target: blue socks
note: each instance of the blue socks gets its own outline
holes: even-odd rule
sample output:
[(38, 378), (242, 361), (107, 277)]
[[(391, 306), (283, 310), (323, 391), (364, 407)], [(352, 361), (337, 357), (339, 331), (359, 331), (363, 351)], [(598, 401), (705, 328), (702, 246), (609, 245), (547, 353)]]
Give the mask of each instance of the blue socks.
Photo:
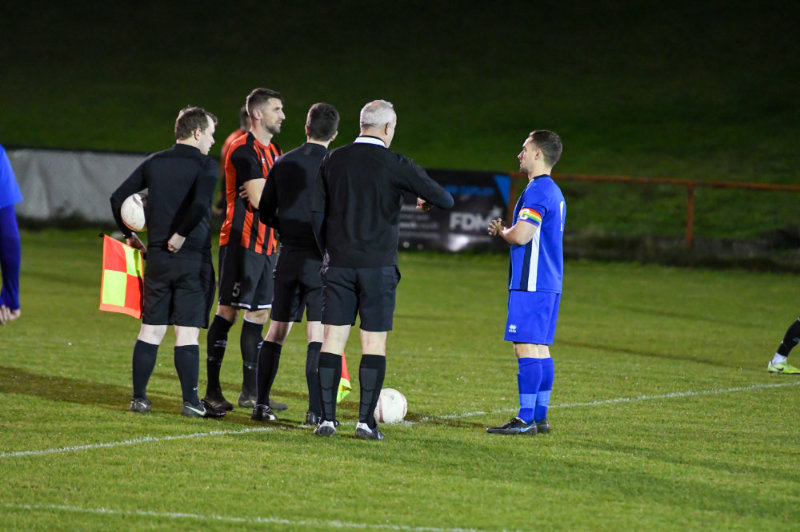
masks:
[(549, 357), (541, 360), (541, 380), (536, 399), (535, 412), (535, 421), (539, 422), (546, 419), (548, 406), (554, 378), (554, 364), (553, 359)]
[(542, 378), (542, 368), (541, 359), (531, 358), (520, 358), (518, 361), (519, 370), (518, 377), (518, 383), (520, 406), (518, 417), (527, 423), (534, 421), (534, 412), (537, 402), (537, 393), (539, 389)]
[(2, 289), (0, 293), (0, 304), (7, 306), (11, 310), (16, 310), (20, 308), (19, 293), (19, 281), (21, 258), (21, 252), (20, 237), (16, 217), (14, 204), (0, 209), (0, 270), (2, 274)]

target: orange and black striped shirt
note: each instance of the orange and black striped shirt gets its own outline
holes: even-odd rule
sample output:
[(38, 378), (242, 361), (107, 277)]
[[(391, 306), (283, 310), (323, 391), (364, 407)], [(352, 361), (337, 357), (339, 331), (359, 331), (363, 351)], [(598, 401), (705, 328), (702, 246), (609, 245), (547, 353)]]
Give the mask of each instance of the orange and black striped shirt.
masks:
[(270, 255), (276, 252), (277, 242), (273, 229), (259, 221), (258, 210), (253, 208), (250, 202), (239, 197), (239, 189), (247, 181), (254, 179), (266, 179), (270, 169), (282, 152), (279, 146), (271, 142), (267, 145), (260, 143), (252, 133), (246, 133), (232, 142), (224, 160), (225, 176), (225, 190), (227, 203), (226, 216), (220, 232), (220, 245), (235, 244), (258, 253)]

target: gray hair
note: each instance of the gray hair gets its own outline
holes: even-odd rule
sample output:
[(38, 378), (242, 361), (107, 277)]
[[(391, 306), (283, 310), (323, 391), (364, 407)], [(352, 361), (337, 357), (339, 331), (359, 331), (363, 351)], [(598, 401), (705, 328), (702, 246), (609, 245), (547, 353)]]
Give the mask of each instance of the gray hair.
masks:
[(366, 104), (362, 109), (360, 113), (360, 126), (362, 129), (366, 128), (381, 127), (392, 122), (396, 119), (396, 114), (391, 103), (384, 100), (375, 100)]

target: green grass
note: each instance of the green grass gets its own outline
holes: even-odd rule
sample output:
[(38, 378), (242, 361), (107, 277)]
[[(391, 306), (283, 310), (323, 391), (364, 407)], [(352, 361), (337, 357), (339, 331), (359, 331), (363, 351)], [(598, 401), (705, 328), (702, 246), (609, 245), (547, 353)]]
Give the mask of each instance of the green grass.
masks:
[[(487, 7), (486, 2), (464, 1), (455, 9), (448, 3), (416, 0), (375, 5), (353, 0), (332, 3), (247, 0), (223, 9), (217, 2), (141, 2), (133, 6), (89, 1), (73, 4), (36, 1), (5, 5), (0, 21), (2, 78), (0, 140), (3, 144), (150, 152), (170, 144), (176, 110), (189, 103), (206, 107), (220, 116), (219, 139), (238, 126), (238, 110), (251, 88), (264, 85), (283, 91), (288, 117), (277, 141), (287, 149), (304, 141), (303, 124), (308, 107), (319, 100), (334, 103), (342, 113), (340, 144), (356, 136), (358, 109), (372, 98), (393, 100), (400, 116), (394, 147), (427, 167), (500, 171), (517, 171), (515, 156), (530, 129), (551, 128), (563, 135), (565, 150), (556, 172), (795, 184), (800, 182), (800, 152), (795, 148), (800, 109), (795, 102), (800, 70), (800, 41), (793, 37), (800, 10), (796, 2), (705, 0), (690, 6), (635, 0), (575, 3), (510, 1)], [(683, 225), (682, 190), (621, 189), (619, 185), (584, 187), (586, 194), (568, 198), (572, 230), (629, 235), (680, 235)], [(767, 232), (797, 223), (797, 194), (746, 193), (732, 198), (705, 190), (698, 197), (698, 237), (754, 239)]]
[[(171, 332), (163, 345), (149, 391), (155, 409), (146, 417), (127, 412), (130, 389), (130, 354), (139, 323), (130, 317), (97, 311), (101, 241), (91, 232), (23, 232), (23, 317), (0, 330), (0, 464), (4, 480), (0, 529), (275, 530), (474, 528), (478, 529), (639, 530), (792, 530), (800, 518), (800, 449), (794, 420), (800, 379), (769, 377), (765, 365), (796, 311), (796, 275), (682, 269), (650, 265), (568, 261), (559, 325), (553, 352), (557, 371), (550, 415), (553, 434), (528, 438), (490, 437), (484, 427), (511, 418), (517, 406), (515, 364), (510, 345), (504, 341), (506, 257), (499, 255), (400, 254), (402, 274), (394, 332), (390, 333), (386, 385), (400, 389), (409, 400), (408, 424), (384, 427), (388, 440), (375, 444), (350, 437), (357, 412), (357, 393), (340, 405), (340, 435), (321, 441), (300, 425), (305, 411), (304, 342), (301, 326), (293, 331), (284, 350), (275, 396), (291, 405), (279, 422), (266, 426), (249, 421), (249, 413), (238, 408), (220, 421), (181, 418), (180, 390), (171, 359)], [(222, 373), (224, 390), (235, 398), (240, 377), (238, 348), (233, 340)], [(351, 375), (357, 390), (358, 344), (348, 345)]]

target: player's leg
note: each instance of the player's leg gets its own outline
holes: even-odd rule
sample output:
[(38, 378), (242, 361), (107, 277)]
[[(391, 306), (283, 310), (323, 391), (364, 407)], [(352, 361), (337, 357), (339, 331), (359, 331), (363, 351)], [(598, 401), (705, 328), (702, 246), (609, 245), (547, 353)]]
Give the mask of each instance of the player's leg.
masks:
[(305, 370), (308, 393), (308, 407), (305, 421), (307, 425), (317, 425), (322, 415), (322, 409), (320, 396), (319, 361), (322, 344), (324, 337), (324, 329), (322, 323), (322, 280), (320, 276), (321, 261), (319, 261), (316, 253), (306, 254), (303, 260), (300, 280), (301, 294), (298, 318), (302, 318), (302, 314), (305, 309), (307, 321), (307, 346)]
[(268, 319), (273, 297), (273, 271), (275, 263), (275, 256), (267, 256), (246, 250), (243, 254), (243, 271), (241, 291), (239, 305), (247, 309), (244, 315), (240, 339), (240, 347), (242, 358), (242, 388), (237, 405), (246, 408), (255, 408), (257, 400), (257, 377), (259, 352), (263, 339), (263, 328)]
[(790, 365), (787, 360), (790, 352), (800, 341), (800, 318), (794, 321), (787, 330), (784, 337), (773, 358), (768, 365), (768, 370), (770, 373), (783, 374), (800, 374), (800, 369)]
[(359, 406), (359, 421), (356, 428), (355, 436), (360, 439), (371, 439), (382, 440), (385, 436), (380, 432), (374, 417), (374, 412), (384, 382), (386, 369), (386, 346), (387, 332), (377, 332), (361, 330), (362, 355), (359, 368), (360, 399)]
[(322, 415), (321, 395), (319, 373), (319, 361), (324, 333), (324, 329), (321, 321), (311, 321), (309, 316), (307, 323), (307, 335), (308, 339), (305, 370), (308, 391), (309, 395), (308, 408), (306, 415), (306, 424), (311, 425), (316, 425), (319, 421)]
[(342, 369), (342, 354), (352, 325), (335, 325), (323, 324), (323, 341), (320, 354), (318, 368), (320, 384), (320, 398), (322, 414), (319, 424), (314, 433), (318, 435), (329, 436), (335, 434), (336, 416), (336, 401)]
[(229, 332), (237, 317), (237, 308), (232, 305), (237, 299), (239, 290), (238, 271), (238, 264), (233, 247), (230, 252), (228, 245), (220, 247), (219, 255), (220, 272), (218, 305), (216, 313), (209, 327), (207, 335), (207, 386), (204, 400), (216, 408), (227, 410), (233, 410), (233, 405), (223, 397), (220, 380), (221, 366), (225, 355)]
[(142, 324), (133, 350), (132, 361), (132, 372), (133, 394), (129, 410), (140, 413), (150, 412), (151, 405), (146, 395), (147, 386), (155, 366), (159, 346), (166, 332), (169, 318), (172, 295), (170, 287), (172, 280), (172, 274), (170, 266), (164, 259), (164, 253), (153, 249), (153, 253), (148, 253), (148, 265), (144, 278), (144, 283)]
[(221, 417), (227, 412), (223, 409), (218, 410), (212, 406), (200, 401), (198, 394), (199, 368), (200, 353), (198, 340), (200, 327), (207, 323), (207, 293), (200, 274), (205, 265), (201, 260), (177, 259), (170, 261), (175, 277), (173, 284), (173, 297), (169, 322), (174, 324), (176, 338), (174, 350), (174, 364), (180, 381), (183, 403), (181, 414), (188, 417)]
[(227, 410), (233, 410), (233, 405), (224, 398), (221, 388), (220, 377), (222, 363), (226, 350), (229, 331), (234, 324), (237, 316), (237, 311), (232, 307), (225, 305), (218, 304), (217, 311), (209, 327), (207, 335), (207, 386), (204, 399), (220, 408)]
[(2, 274), (2, 290), (0, 290), (0, 323), (4, 324), (20, 317), (19, 284), (19, 279), (21, 259), (21, 245), (14, 204), (0, 209), (0, 270)]
[(547, 341), (551, 326), (551, 319), (554, 294), (534, 292), (509, 291), (508, 314), (505, 339), (513, 342), (518, 365), (517, 381), (520, 407), (517, 415), (504, 425), (488, 428), (487, 432), (494, 434), (513, 435), (521, 434), (534, 435), (538, 432), (535, 420), (535, 409), (537, 402), (537, 396), (542, 380), (542, 359), (549, 356), (549, 350), (541, 349)]
[(292, 323), (303, 318), (296, 319), (300, 302), (300, 286), (298, 282), (298, 274), (302, 266), (302, 257), (281, 249), (272, 277), (272, 292), (270, 318), (270, 325), (266, 336), (259, 349), (257, 367), (257, 400), (250, 419), (264, 421), (278, 419), (273, 410), (278, 410), (277, 404), (281, 405), (281, 410), (286, 408), (284, 404), (273, 401), (270, 397), (271, 389), (278, 371), (282, 347), (291, 329)]
[(553, 344), (560, 305), (560, 294), (553, 294), (545, 297), (545, 301), (541, 304), (543, 315), (549, 303), (550, 318), (546, 336), (543, 339), (544, 345), (538, 345), (539, 357), (541, 361), (541, 381), (536, 396), (536, 402), (534, 418), (537, 426), (537, 433), (543, 434), (551, 431), (547, 413), (554, 380), (554, 363), (550, 353), (549, 345)]
[(257, 382), (256, 386), (257, 396), (256, 402), (250, 418), (257, 421), (268, 421), (278, 419), (270, 404), (270, 392), (279, 368), (282, 346), (291, 328), (292, 322), (276, 321), (273, 314), (267, 334), (261, 345), (258, 353), (257, 370)]
[(167, 329), (167, 325), (151, 325), (143, 323), (133, 349), (132, 362), (132, 373), (133, 393), (130, 407), (130, 411), (141, 413), (150, 412), (151, 404), (146, 395), (146, 389), (156, 363), (158, 349)]
[(356, 273), (354, 269), (329, 267), (322, 270), (321, 275), (323, 283), (322, 306), (323, 339), (318, 366), (320, 385), (320, 399), (322, 411), (320, 422), (315, 431), (316, 435), (329, 436), (335, 434), (336, 416), (336, 401), (342, 368), (341, 354), (346, 345), (350, 330), (355, 320), (358, 302), (356, 292)]
[(378, 427), (374, 417), (374, 412), (384, 381), (386, 369), (386, 343), (388, 331), (392, 330), (396, 296), (396, 289), (400, 279), (399, 271), (396, 267), (358, 269), (359, 289), (359, 312), (361, 319), (361, 333), (362, 355), (359, 370), (360, 395), (359, 418), (355, 433), (357, 439), (381, 440), (385, 437)]
[(175, 325), (174, 328), (176, 339), (174, 350), (174, 365), (179, 378), (184, 406), (182, 412), (185, 415), (197, 414), (199, 416), (204, 416), (205, 410), (199, 398), (197, 391), (197, 386), (199, 378), (199, 347), (198, 342), (199, 328)]

